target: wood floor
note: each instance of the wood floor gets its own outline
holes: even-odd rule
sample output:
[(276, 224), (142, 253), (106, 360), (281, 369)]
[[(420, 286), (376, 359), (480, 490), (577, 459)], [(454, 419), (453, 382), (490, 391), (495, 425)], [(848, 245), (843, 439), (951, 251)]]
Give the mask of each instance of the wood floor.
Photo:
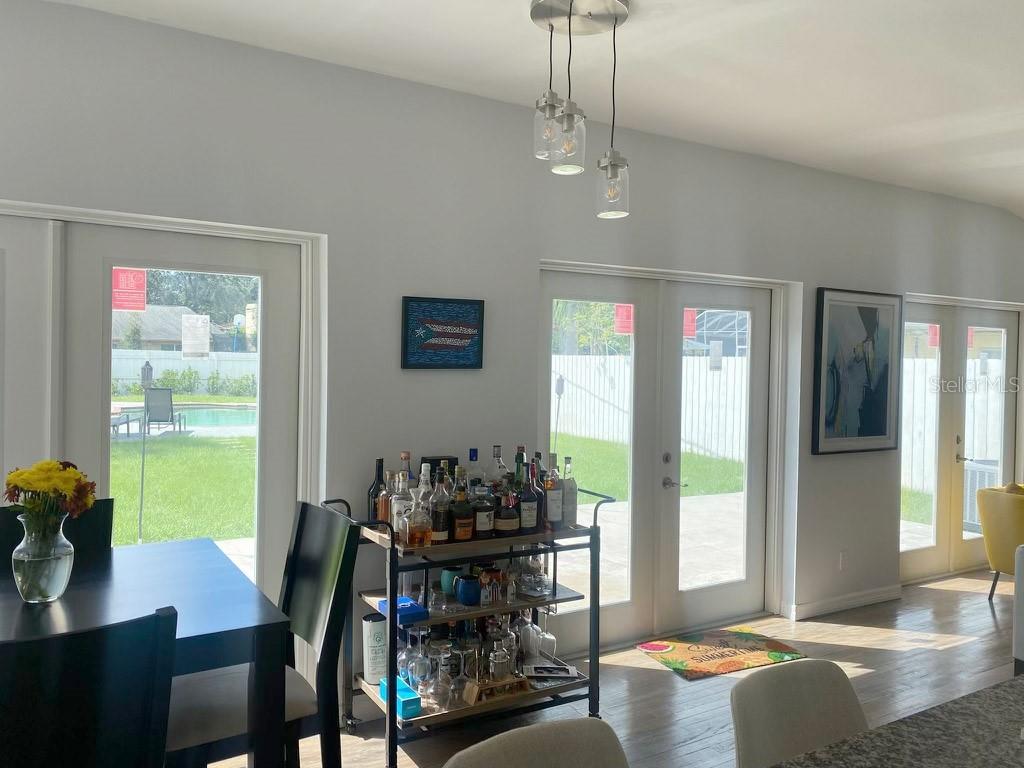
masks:
[[(798, 622), (772, 617), (751, 623), (758, 631), (791, 644), (810, 657), (830, 659), (842, 665), (851, 679), (872, 726), (892, 721), (1011, 677), (1012, 581), (1004, 578), (991, 605), (986, 598), (991, 574), (979, 572), (905, 588), (902, 599)], [(734, 765), (729, 689), (743, 673), (689, 682), (632, 649), (602, 656), (601, 715), (619, 734), (632, 768), (716, 768)], [(586, 716), (585, 702), (511, 720), (493, 721), (475, 728), (465, 727), (406, 745), (399, 753), (402, 768), (440, 768), (451, 754), (466, 746), (508, 728), (541, 720)], [(381, 722), (364, 726), (359, 736), (342, 737), (345, 768), (379, 768), (385, 764)], [(302, 767), (316, 768), (320, 765), (317, 739), (302, 742)], [(244, 760), (216, 764), (221, 768), (244, 766)]]

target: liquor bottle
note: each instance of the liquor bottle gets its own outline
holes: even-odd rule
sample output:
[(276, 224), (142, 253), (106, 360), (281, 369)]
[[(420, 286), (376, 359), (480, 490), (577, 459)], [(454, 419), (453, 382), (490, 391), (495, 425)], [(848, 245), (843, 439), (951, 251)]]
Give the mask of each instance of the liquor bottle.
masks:
[(557, 470), (557, 455), (551, 452), (547, 476), (545, 481), (547, 524), (547, 528), (552, 531), (561, 529), (563, 524), (563, 508), (562, 483)]
[(543, 458), (541, 450), (534, 453), (534, 459), (537, 465), (538, 471), (538, 480), (542, 488), (546, 481), (547, 473), (547, 469), (543, 462)]
[(390, 513), (392, 525), (400, 532), (400, 539), (404, 545), (409, 546), (408, 518), (414, 508), (414, 498), (408, 487), (408, 476), (405, 470), (398, 471), (397, 488), (390, 500)]
[(431, 536), (431, 544), (443, 544), (449, 542), (451, 535), (449, 513), (451, 499), (444, 486), (444, 466), (438, 469), (433, 492), (429, 498), (429, 505), (432, 531)]
[(538, 533), (540, 519), (538, 497), (535, 491), (531, 474), (533, 465), (525, 464), (525, 452), (517, 454), (517, 475), (516, 486), (519, 496), (520, 518), (520, 535)]
[(502, 459), (502, 449), (501, 445), (494, 445), (492, 449), (492, 462), (486, 474), (486, 480), (496, 492), (500, 488), (504, 480), (504, 477), (509, 471)]
[(577, 522), (578, 511), (577, 507), (578, 499), (578, 487), (575, 479), (572, 474), (571, 457), (567, 455), (564, 460), (564, 473), (562, 479), (562, 504), (563, 510), (562, 517), (564, 526), (568, 527), (575, 526)]
[(494, 526), (496, 536), (503, 537), (520, 535), (520, 516), (517, 496), (514, 486), (514, 475), (506, 472), (500, 492), (500, 505), (496, 510)]
[[(412, 509), (406, 517), (407, 523), (406, 527), (408, 532), (408, 546), (417, 549), (430, 546), (432, 542), (432, 516), (418, 500), (414, 500)], [(422, 591), (427, 592), (425, 583)], [(421, 603), (426, 599), (421, 595)]]
[(368, 490), (367, 497), (368, 508), (367, 509), (367, 520), (371, 521), (376, 519), (376, 504), (380, 489), (384, 479), (384, 461), (383, 457), (378, 457), (376, 461), (374, 480)]
[(406, 471), (407, 475), (407, 480), (411, 490), (416, 479), (411, 470), (411, 455), (410, 451), (406, 450), (400, 452), (400, 459), (401, 463), (400, 470)]
[(421, 469), (416, 492), (413, 496), (417, 496), (425, 508), (428, 507), (429, 499), (433, 492), (433, 486), (430, 479), (431, 477), (430, 464), (424, 461), (421, 465)]
[(474, 512), (468, 496), (468, 488), (466, 482), (466, 470), (458, 465), (455, 469), (455, 480), (453, 501), (451, 505), (451, 521), (452, 541), (470, 541), (474, 536)]
[(474, 538), (479, 539), (486, 539), (494, 537), (495, 533), (494, 526), (494, 500), (488, 485), (479, 485), (474, 490), (474, 497), (472, 503), (474, 518)]
[(440, 466), (442, 473), (442, 480), (446, 493), (451, 497), (454, 490), (454, 486), (447, 459), (441, 459)]
[(390, 511), (391, 507), (392, 490), (394, 483), (394, 472), (391, 470), (387, 470), (376, 500), (375, 519), (379, 521), (391, 522), (391, 516)]
[(475, 448), (470, 448), (468, 465), (467, 478), (469, 488), (472, 489), (484, 482), (484, 475), (478, 460), (478, 450)]
[(542, 481), (539, 476), (539, 467), (536, 459), (532, 459), (530, 466), (530, 471), (531, 483), (536, 496), (538, 506), (537, 511), (538, 533), (546, 529), (546, 492)]

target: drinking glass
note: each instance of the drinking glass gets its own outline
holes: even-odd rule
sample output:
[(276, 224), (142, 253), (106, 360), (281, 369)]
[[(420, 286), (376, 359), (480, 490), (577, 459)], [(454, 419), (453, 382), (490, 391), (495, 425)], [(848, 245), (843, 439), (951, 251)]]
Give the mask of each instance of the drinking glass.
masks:
[(555, 659), (556, 647), (556, 636), (548, 631), (548, 619), (551, 612), (545, 613), (545, 626), (544, 630), (539, 637), (539, 651), (541, 656), (546, 656), (551, 659)]
[(446, 670), (444, 661), (451, 653), (452, 645), (449, 640), (432, 641), (429, 645), (429, 656), (431, 660), (431, 666), (436, 670), (427, 688), (426, 697), (438, 711), (446, 711), (449, 705), (451, 688), (451, 679)]
[(397, 664), (398, 674), (405, 682), (409, 683), (409, 663), (415, 654), (413, 646), (411, 632), (407, 632), (407, 639), (405, 644), (397, 657)]
[(427, 630), (418, 627), (418, 652), (408, 661), (408, 683), (422, 698), (425, 694), (429, 683), (431, 668), (431, 662), (426, 653), (426, 649), (423, 640), (424, 634)]
[(451, 649), (453, 653), (459, 656), (459, 674), (451, 681), (449, 701), (449, 709), (455, 709), (467, 706), (464, 696), (467, 685), (471, 682), (472, 678), (467, 675), (466, 656), (472, 653), (475, 657), (475, 650), (464, 647)]
[(448, 611), (447, 597), (442, 588), (441, 581), (436, 581), (431, 584), (428, 610), (432, 616), (442, 614)]

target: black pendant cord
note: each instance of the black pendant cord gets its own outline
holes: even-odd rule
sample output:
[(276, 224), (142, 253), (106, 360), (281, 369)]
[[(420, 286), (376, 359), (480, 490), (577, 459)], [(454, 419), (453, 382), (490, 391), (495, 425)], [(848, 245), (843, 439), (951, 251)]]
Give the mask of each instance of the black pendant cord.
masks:
[(571, 101), (572, 91), (571, 71), (572, 49), (571, 24), (574, 1), (570, 0), (567, 21), (568, 50), (567, 69), (567, 101)]
[(611, 118), (611, 127), (610, 148), (614, 149), (616, 118), (616, 93), (615, 88), (616, 84), (617, 64), (617, 47), (616, 42), (617, 20), (617, 15), (614, 20), (612, 42), (613, 40), (613, 68), (611, 88), (612, 115)]
[(553, 25), (549, 24), (549, 83), (548, 90), (551, 91), (553, 84), (553, 38), (554, 30)]

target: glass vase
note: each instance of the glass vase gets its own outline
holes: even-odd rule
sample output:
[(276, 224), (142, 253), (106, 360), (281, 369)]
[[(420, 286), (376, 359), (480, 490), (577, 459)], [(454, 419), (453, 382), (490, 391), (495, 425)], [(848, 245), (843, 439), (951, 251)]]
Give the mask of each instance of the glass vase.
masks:
[(64, 537), (62, 529), (66, 515), (22, 514), (17, 517), (25, 531), (24, 538), (12, 553), (12, 567), (15, 581), (22, 599), (28, 603), (49, 603), (61, 597), (69, 582), (74, 560), (74, 546)]

